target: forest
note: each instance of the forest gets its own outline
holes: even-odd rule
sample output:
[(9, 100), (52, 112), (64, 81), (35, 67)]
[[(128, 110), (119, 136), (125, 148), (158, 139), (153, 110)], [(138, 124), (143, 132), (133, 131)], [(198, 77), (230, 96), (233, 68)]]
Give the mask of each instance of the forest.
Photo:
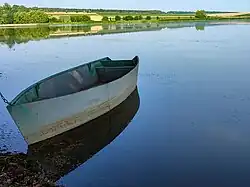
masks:
[[(221, 19), (249, 19), (248, 15), (229, 17), (225, 17), (211, 16), (211, 14), (222, 13), (218, 11), (211, 11), (199, 10), (195, 12), (189, 11), (173, 11), (165, 12), (158, 10), (129, 10), (95, 9), (54, 8), (45, 8), (31, 7), (27, 7), (20, 5), (9, 5), (7, 2), (0, 7), (0, 24), (29, 24), (36, 23), (36, 24), (45, 23), (92, 23), (91, 17), (84, 13), (96, 13), (103, 17), (102, 22), (108, 22), (131, 21), (135, 21), (140, 22), (141, 20), (146, 21), (182, 21), (201, 19), (202, 20), (212, 19), (216, 20)], [(58, 16), (53, 16), (53, 14), (58, 12), (63, 13)], [(75, 13), (77, 12), (82, 14), (76, 15), (72, 15), (71, 12)]]
[[(113, 13), (122, 14), (124, 13), (134, 15), (139, 15), (134, 17), (136, 20), (140, 20), (142, 18), (140, 14), (152, 14), (150, 15), (157, 14), (164, 14), (164, 12), (156, 10), (116, 10), (94, 9), (78, 9), (56, 8), (48, 8), (28, 7), (30, 8), (20, 5), (10, 5), (6, 3), (2, 6), (0, 6), (0, 24), (23, 24), (38, 23), (59, 22), (65, 22), (65, 21), (62, 17), (62, 20), (54, 17), (50, 17), (45, 13), (50, 12), (84, 12), (91, 13), (89, 12), (102, 13)], [(82, 16), (71, 16), (69, 19), (70, 22), (85, 22), (90, 21), (89, 17), (85, 15), (80, 15)], [(134, 20), (129, 18), (132, 16), (126, 16), (125, 15), (124, 20)], [(103, 20), (105, 21), (106, 16)], [(118, 16), (117, 19), (118, 21)]]
[(38, 9), (28, 8), (23, 6), (15, 5), (12, 6), (6, 3), (2, 6), (0, 6), (0, 24), (13, 24), (32, 23), (47, 23), (49, 22), (49, 18), (47, 14), (45, 12)]

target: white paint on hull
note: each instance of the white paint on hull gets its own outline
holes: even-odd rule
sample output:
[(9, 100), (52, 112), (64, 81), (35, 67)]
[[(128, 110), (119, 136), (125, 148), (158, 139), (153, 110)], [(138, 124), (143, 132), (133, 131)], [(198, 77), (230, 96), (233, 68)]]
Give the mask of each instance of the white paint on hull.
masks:
[(52, 137), (81, 125), (106, 113), (124, 101), (135, 89), (137, 84), (138, 68), (138, 63), (135, 68), (121, 78), (107, 84), (102, 85), (83, 91), (69, 95), (30, 103), (12, 106), (10, 112), (12, 116), (28, 144), (32, 144), (46, 139)]

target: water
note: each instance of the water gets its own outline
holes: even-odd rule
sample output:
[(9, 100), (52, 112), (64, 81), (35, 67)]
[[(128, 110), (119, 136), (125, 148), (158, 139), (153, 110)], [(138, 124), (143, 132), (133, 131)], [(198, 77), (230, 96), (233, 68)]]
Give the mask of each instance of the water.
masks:
[[(10, 100), (23, 89), (35, 82), (52, 74), (89, 61), (107, 56), (116, 59), (130, 59), (137, 54), (140, 58), (140, 67), (138, 81), (138, 91), (140, 99), (140, 106), (132, 120), (122, 133), (112, 142), (90, 159), (62, 178), (57, 182), (69, 186), (120, 186), (237, 186), (250, 186), (250, 162), (250, 129), (249, 125), (250, 115), (250, 76), (249, 72), (250, 64), (250, 39), (249, 35), (250, 25), (242, 22), (237, 24), (192, 23), (176, 24), (168, 24), (146, 32), (135, 32), (106, 35), (51, 38), (40, 36), (38, 41), (31, 39), (26, 44), (14, 38), (11, 45), (5, 41), (0, 49), (1, 65), (0, 89), (6, 96)], [(1, 127), (0, 136), (7, 144), (0, 142), (0, 148), (9, 151), (27, 151), (27, 146), (1, 103)]]

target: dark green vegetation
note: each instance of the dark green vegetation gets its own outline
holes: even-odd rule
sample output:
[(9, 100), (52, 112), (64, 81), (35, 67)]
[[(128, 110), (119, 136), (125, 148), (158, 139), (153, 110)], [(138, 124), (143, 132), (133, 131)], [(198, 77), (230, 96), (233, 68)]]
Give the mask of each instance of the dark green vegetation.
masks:
[(49, 22), (49, 18), (47, 14), (44, 12), (40, 10), (35, 10), (29, 9), (23, 6), (14, 5), (12, 6), (6, 3), (2, 6), (0, 6), (0, 24), (14, 24), (33, 23), (47, 23)]
[(143, 20), (143, 17), (140, 15), (138, 15), (134, 17), (134, 20)]
[(42, 23), (50, 23), (48, 22), (55, 23), (59, 23), (80, 22), (86, 22), (90, 21), (90, 17), (86, 15), (68, 16), (60, 16), (60, 18), (59, 19), (55, 17), (49, 17), (49, 16), (43, 9), (37, 8), (28, 8), (23, 6), (15, 5), (12, 6), (6, 3), (2, 6), (0, 6), (0, 24), (21, 24)]
[(17, 154), (13, 155), (5, 154), (0, 154), (0, 172), (1, 170), (0, 179), (0, 186), (24, 187), (31, 186), (40, 186), (55, 187), (54, 174), (50, 171), (45, 171), (42, 166), (39, 162), (31, 158), (27, 155), (23, 154)]
[(124, 15), (123, 20), (128, 21), (134, 20), (133, 16), (129, 15), (130, 16), (125, 16)]
[(79, 15), (75, 16), (70, 16), (71, 22), (86, 22), (90, 21), (90, 17), (85, 15), (77, 16)]
[(106, 16), (105, 15), (102, 19), (103, 22), (108, 22), (109, 20), (110, 19)]
[[(182, 15), (195, 15), (196, 12), (192, 11), (168, 11), (167, 14)], [(215, 11), (205, 11), (206, 14), (211, 14), (226, 13), (236, 13), (234, 12), (229, 12)]]
[(118, 21), (120, 21), (122, 18), (121, 17), (117, 15), (116, 17), (115, 15), (115, 20)]
[(117, 14), (121, 15), (126, 14), (166, 14), (165, 12), (158, 10), (120, 10), (114, 9), (116, 10), (108, 9), (84, 9), (66, 8), (39, 8), (35, 7), (31, 9), (38, 9), (42, 11), (49, 12), (66, 12), (64, 13), (71, 12), (83, 12), (92, 13), (96, 13), (103, 14), (101, 13), (108, 14)]
[(195, 14), (195, 17), (199, 19), (206, 19), (207, 18), (207, 14), (206, 14), (205, 10), (197, 10)]

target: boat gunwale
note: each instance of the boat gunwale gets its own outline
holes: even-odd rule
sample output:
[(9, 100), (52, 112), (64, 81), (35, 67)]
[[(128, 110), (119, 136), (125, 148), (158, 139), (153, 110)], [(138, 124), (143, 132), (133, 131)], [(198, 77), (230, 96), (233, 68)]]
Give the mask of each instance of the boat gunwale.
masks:
[[(96, 62), (104, 60), (117, 61), (125, 61), (123, 60), (112, 60), (112, 59), (108, 57), (105, 57), (97, 60), (82, 64), (78, 66), (74, 67), (71, 68), (54, 74), (35, 83), (31, 85), (27, 88), (22, 91), (10, 102), (8, 106), (16, 106), (20, 104), (15, 105), (17, 104), (16, 103), (20, 98), (22, 96), (28, 91), (38, 84), (39, 84), (45, 81), (60, 75), (70, 71), (72, 71), (79, 68), (84, 66), (85, 65), (91, 64)], [(136, 56), (130, 60), (126, 60), (129, 61), (135, 61), (136, 63), (134, 67), (127, 73), (120, 77), (120, 78), (112, 80), (111, 82), (115, 81), (123, 77), (136, 68), (139, 62), (139, 58), (140, 57)], [(103, 85), (105, 84), (101, 84), (85, 89), (87, 90), (98, 87)], [(73, 93), (57, 97), (54, 98), (57, 98), (73, 94), (77, 93), (79, 92), (74, 92), (76, 93)], [(49, 98), (48, 99), (44, 99), (44, 100), (55, 99), (53, 98)], [(33, 102), (28, 102), (31, 103), (38, 102), (40, 101), (35, 101)], [(104, 83), (107, 84), (109, 83)], [(81, 90), (84, 91), (86, 90)], [(27, 102), (26, 104), (28, 104)], [(22, 105), (21, 103), (20, 105)]]

